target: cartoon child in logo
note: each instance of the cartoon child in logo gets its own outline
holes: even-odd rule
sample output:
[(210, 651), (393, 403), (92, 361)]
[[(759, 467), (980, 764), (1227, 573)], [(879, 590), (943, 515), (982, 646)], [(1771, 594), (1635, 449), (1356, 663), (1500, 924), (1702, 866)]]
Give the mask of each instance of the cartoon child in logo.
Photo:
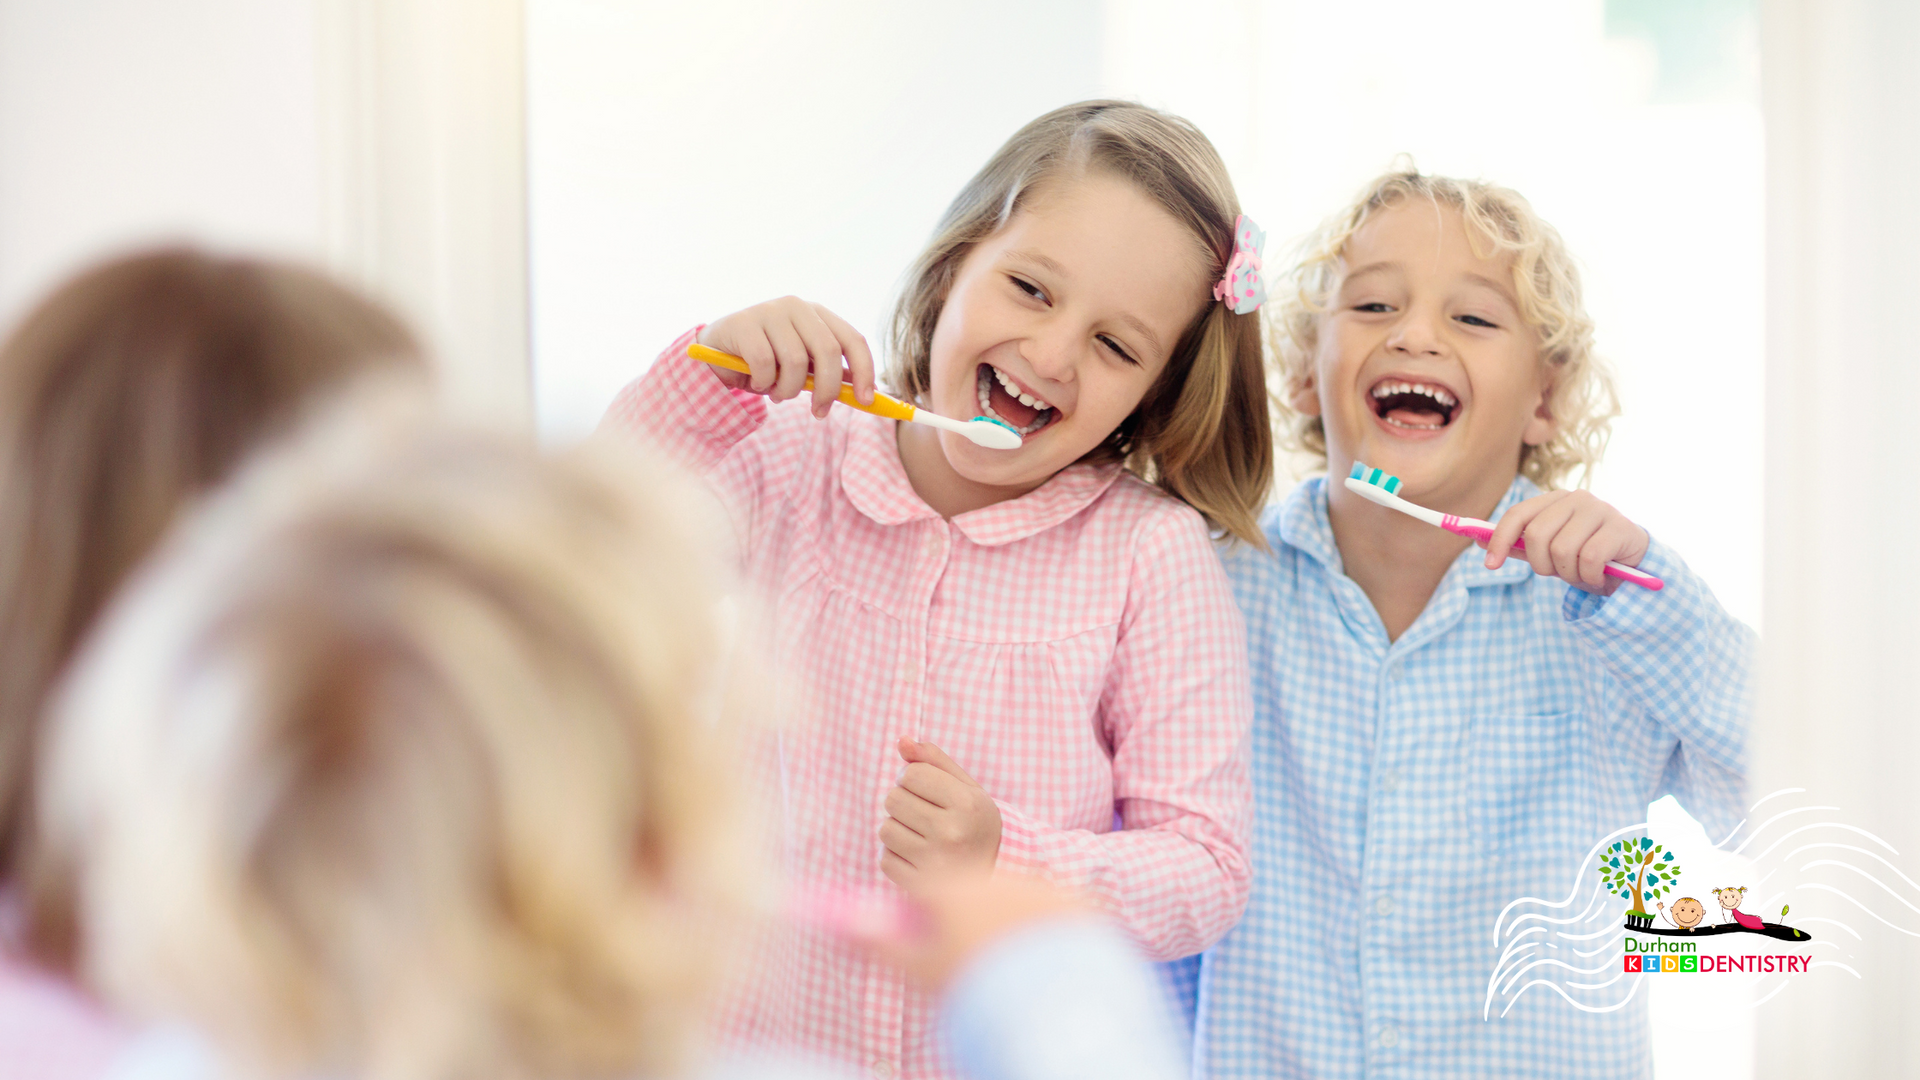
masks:
[(1706, 914), (1704, 906), (1698, 899), (1690, 897), (1681, 897), (1670, 910), (1663, 902), (1657, 905), (1662, 915), (1673, 925), (1680, 929), (1691, 932), (1700, 924)]
[(1726, 887), (1713, 890), (1725, 916), (1751, 930), (1763, 930), (1766, 925), (1762, 919), (1756, 916), (1740, 911), (1739, 906), (1744, 900), (1745, 887)]

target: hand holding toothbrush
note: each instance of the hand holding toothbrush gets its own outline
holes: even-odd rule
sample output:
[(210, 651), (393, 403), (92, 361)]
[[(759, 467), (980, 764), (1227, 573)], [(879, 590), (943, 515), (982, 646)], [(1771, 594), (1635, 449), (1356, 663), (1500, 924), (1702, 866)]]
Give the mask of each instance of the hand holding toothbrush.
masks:
[[(1004, 421), (984, 416), (961, 422), (875, 391), (872, 355), (863, 337), (843, 320), (821, 306), (789, 297), (742, 310), (706, 327), (688, 350), (689, 357), (711, 366), (723, 384), (785, 400), (810, 389), (815, 419), (824, 419), (835, 399), (862, 411), (898, 421), (920, 423), (957, 434), (980, 446), (1003, 451), (1020, 449), (1022, 436)], [(843, 372), (840, 361), (844, 355), (852, 370)]]
[[(1480, 544), (1487, 550), (1486, 567), (1499, 567), (1511, 553), (1524, 557), (1538, 574), (1554, 576), (1588, 592), (1609, 596), (1620, 583), (1620, 578), (1604, 574), (1608, 561), (1635, 568), (1649, 549), (1649, 534), (1616, 509), (1584, 490), (1546, 492), (1508, 508), (1495, 525), (1491, 537)], [(1516, 540), (1525, 540), (1520, 552), (1513, 551)]]
[(1355, 460), (1343, 486), (1366, 499), (1452, 533), (1472, 539), (1489, 552), (1485, 564), (1489, 569), (1501, 566), (1510, 554), (1522, 550), (1537, 573), (1558, 577), (1586, 591), (1609, 595), (1622, 579), (1656, 592), (1664, 587), (1664, 581), (1636, 568), (1651, 542), (1646, 533), (1610, 506), (1583, 491), (1546, 493), (1512, 507), (1497, 525), (1480, 519), (1441, 512), (1409, 501), (1400, 495), (1401, 479)]
[(824, 306), (789, 296), (748, 307), (709, 324), (699, 333), (698, 344), (745, 359), (751, 373), (744, 374), (715, 366), (716, 377), (733, 389), (750, 389), (780, 402), (799, 396), (812, 375), (812, 411), (816, 418), (824, 417), (840, 393), (843, 380), (850, 383), (857, 401), (871, 405), (875, 394), (875, 369), (872, 353), (863, 335)]

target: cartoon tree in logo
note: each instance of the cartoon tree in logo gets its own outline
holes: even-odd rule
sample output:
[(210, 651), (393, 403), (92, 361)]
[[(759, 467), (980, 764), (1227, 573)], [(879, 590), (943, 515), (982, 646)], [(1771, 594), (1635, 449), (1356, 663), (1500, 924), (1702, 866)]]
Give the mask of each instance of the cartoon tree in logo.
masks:
[(1648, 837), (1642, 837), (1617, 841), (1600, 853), (1598, 870), (1608, 891), (1632, 902), (1628, 916), (1631, 923), (1642, 927), (1652, 925), (1644, 903), (1669, 894), (1682, 873), (1673, 853), (1664, 851), (1663, 845), (1657, 845)]

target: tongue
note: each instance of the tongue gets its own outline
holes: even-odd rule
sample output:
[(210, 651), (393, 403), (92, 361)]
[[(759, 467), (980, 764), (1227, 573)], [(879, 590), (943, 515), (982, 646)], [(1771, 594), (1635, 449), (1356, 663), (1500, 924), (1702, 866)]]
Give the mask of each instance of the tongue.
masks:
[(1387, 418), (1409, 426), (1437, 428), (1443, 426), (1443, 416), (1430, 410), (1402, 407), (1389, 410), (1383, 415)]
[(1028, 406), (1009, 394), (996, 375), (990, 378), (990, 403), (995, 413), (1018, 429), (1023, 429), (1033, 422), (1039, 415), (1041, 411)]

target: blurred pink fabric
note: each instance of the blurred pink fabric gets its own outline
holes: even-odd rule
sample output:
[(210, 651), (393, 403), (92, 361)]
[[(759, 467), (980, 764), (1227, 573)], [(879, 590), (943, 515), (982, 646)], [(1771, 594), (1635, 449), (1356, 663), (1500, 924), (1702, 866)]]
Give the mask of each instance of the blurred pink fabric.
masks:
[(105, 1075), (130, 1042), (131, 1032), (81, 989), (25, 960), (17, 946), (20, 924), (18, 905), (10, 894), (0, 893), (0, 1080), (88, 1080)]

